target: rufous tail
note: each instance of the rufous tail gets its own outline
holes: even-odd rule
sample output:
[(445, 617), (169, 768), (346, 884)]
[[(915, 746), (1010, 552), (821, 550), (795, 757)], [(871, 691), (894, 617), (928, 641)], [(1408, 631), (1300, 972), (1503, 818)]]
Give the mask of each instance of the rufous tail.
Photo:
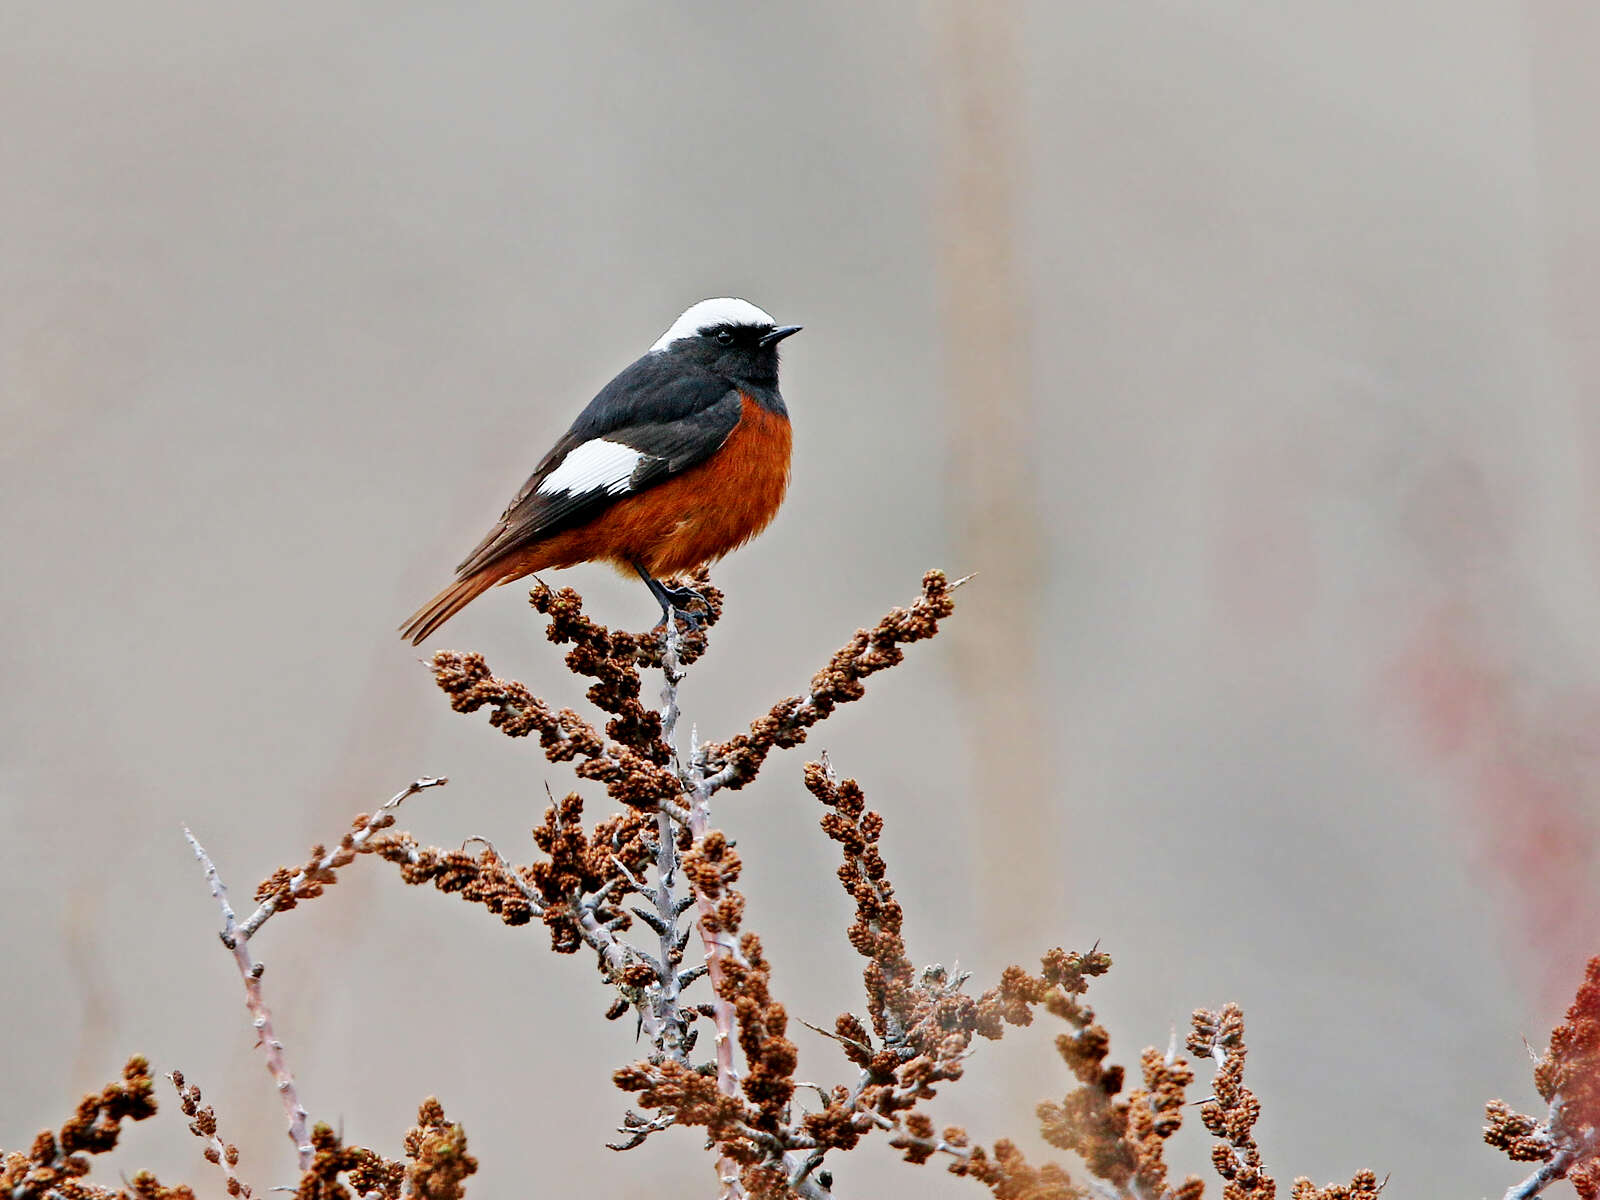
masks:
[(501, 581), (501, 576), (492, 570), (479, 572), (457, 581), (443, 590), (414, 614), (401, 629), (402, 635), (418, 646), (448, 620), (479, 595)]

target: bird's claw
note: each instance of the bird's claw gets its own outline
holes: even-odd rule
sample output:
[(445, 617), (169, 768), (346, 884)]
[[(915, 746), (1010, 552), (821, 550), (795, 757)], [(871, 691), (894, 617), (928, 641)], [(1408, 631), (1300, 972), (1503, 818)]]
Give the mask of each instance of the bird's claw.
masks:
[[(684, 623), (690, 632), (699, 632), (706, 624), (705, 618), (711, 609), (704, 595), (687, 586), (672, 587), (663, 585), (659, 597), (663, 607), (663, 617), (657, 628), (665, 629), (668, 621), (676, 618)], [(703, 612), (694, 611), (690, 606), (698, 603)]]

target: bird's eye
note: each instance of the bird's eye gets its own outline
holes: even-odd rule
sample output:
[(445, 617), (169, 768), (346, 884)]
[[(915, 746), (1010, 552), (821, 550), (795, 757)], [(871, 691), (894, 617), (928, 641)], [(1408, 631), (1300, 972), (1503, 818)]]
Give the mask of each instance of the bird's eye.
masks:
[(733, 333), (727, 328), (719, 329), (715, 336), (717, 341), (724, 346), (732, 344), (734, 337)]

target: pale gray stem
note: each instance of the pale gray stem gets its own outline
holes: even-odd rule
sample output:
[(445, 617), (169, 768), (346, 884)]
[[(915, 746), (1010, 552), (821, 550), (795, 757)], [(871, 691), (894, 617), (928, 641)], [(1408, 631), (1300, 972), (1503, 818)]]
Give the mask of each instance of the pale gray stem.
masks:
[[(227, 1146), (217, 1133), (213, 1133), (203, 1139), (217, 1156), (216, 1161), (227, 1179), (238, 1185), (238, 1194), (243, 1195), (250, 1190), (238, 1176), (234, 1164), (229, 1161)], [(173, 1075), (169, 1073), (166, 1078), (177, 1088), (177, 1082)], [(182, 1089), (178, 1088), (181, 1100), (183, 1096)], [(230, 1195), (235, 1193), (230, 1190)]]
[(661, 1017), (662, 1037), (657, 1043), (658, 1051), (674, 1061), (687, 1062), (686, 1040), (688, 1028), (679, 1003), (680, 981), (676, 960), (678, 956), (678, 910), (675, 889), (678, 867), (678, 854), (673, 823), (666, 812), (658, 812), (657, 884), (653, 897), (658, 920), (659, 969), (656, 995)]
[(1580, 1135), (1568, 1129), (1565, 1114), (1564, 1098), (1559, 1093), (1552, 1098), (1545, 1127), (1549, 1140), (1558, 1147), (1553, 1156), (1522, 1181), (1505, 1192), (1503, 1200), (1527, 1200), (1538, 1195), (1551, 1184), (1567, 1177), (1572, 1168), (1600, 1153), (1600, 1128), (1590, 1127)]
[[(680, 714), (676, 693), (684, 674), (680, 661), (681, 637), (674, 621), (669, 620), (663, 633), (662, 665), (664, 684), (661, 696), (662, 739), (672, 748), (679, 775), (692, 799), (681, 822), (687, 824), (693, 841), (697, 844), (709, 830), (709, 795), (703, 761), (693, 729), (688, 768), (684, 766), (673, 742)], [(722, 945), (703, 922), (714, 911), (711, 901), (691, 885), (696, 911), (695, 923), (705, 950), (707, 971), (712, 982), (718, 1087), (723, 1094), (733, 1096), (738, 1094), (738, 1079), (733, 1058), (734, 1036), (733, 1006), (720, 995)], [(661, 848), (658, 852), (658, 869), (663, 873), (658, 912), (663, 920), (669, 919), (666, 882), (669, 865), (675, 870), (678, 855), (669, 822), (665, 804), (659, 820)], [(720, 1185), (719, 1200), (741, 1200), (745, 1195), (736, 1162), (724, 1155), (716, 1161)], [(670, 969), (671, 956), (663, 934), (663, 966)], [(669, 910), (674, 930), (677, 911)], [(674, 1002), (678, 983), (673, 972)]]
[(295, 1082), (286, 1062), (283, 1045), (275, 1036), (270, 1012), (264, 1000), (260, 980), (265, 967), (250, 954), (248, 935), (241, 934), (224, 885), (213, 862), (190, 830), (185, 826), (184, 833), (203, 869), (213, 896), (220, 905), (224, 922), (221, 940), (231, 951), (243, 981), (247, 1006), (269, 1070), (277, 1087), (287, 1120), (289, 1137), (295, 1146), (301, 1172), (310, 1169), (314, 1154), (307, 1128), (308, 1114), (301, 1102)]

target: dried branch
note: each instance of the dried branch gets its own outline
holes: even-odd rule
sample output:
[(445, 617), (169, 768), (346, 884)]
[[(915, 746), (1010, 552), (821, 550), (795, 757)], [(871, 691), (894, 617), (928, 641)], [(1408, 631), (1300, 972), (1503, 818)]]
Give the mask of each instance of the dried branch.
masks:
[(1240, 1200), (1272, 1200), (1277, 1186), (1263, 1170), (1260, 1152), (1252, 1131), (1260, 1112), (1260, 1101), (1243, 1085), (1243, 1069), (1247, 1051), (1243, 1039), (1243, 1012), (1238, 1005), (1229, 1003), (1219, 1012), (1195, 1010), (1187, 1048), (1198, 1057), (1213, 1059), (1218, 1065), (1213, 1084), (1213, 1097), (1201, 1106), (1201, 1121), (1217, 1141), (1211, 1158), (1216, 1171), (1230, 1184), (1230, 1196), (1237, 1195)]
[(394, 825), (394, 811), (406, 799), (428, 789), (446, 785), (449, 779), (424, 777), (414, 781), (369, 816), (358, 816), (351, 831), (346, 833), (335, 851), (325, 852), (322, 847), (315, 847), (307, 864), (292, 875), (282, 868), (258, 887), (255, 898), (260, 902), (257, 909), (237, 927), (236, 936), (248, 941), (275, 912), (291, 909), (300, 901), (321, 895), (324, 888), (336, 882), (336, 870), (351, 863), (355, 856), (375, 834)]
[(219, 936), (233, 956), (242, 980), (253, 1027), (284, 1107), (289, 1136), (295, 1147), (301, 1171), (310, 1168), (315, 1151), (307, 1129), (308, 1116), (287, 1063), (282, 1043), (275, 1034), (260, 982), (266, 967), (251, 954), (250, 939), (275, 912), (294, 907), (299, 901), (318, 895), (335, 880), (335, 870), (351, 862), (356, 854), (369, 847), (374, 834), (393, 824), (393, 810), (408, 797), (448, 782), (444, 778), (424, 778), (414, 781), (382, 806), (376, 814), (359, 816), (336, 850), (330, 853), (316, 846), (307, 865), (296, 874), (281, 868), (256, 890), (260, 905), (243, 924), (238, 921), (216, 867), (188, 826), (183, 831), (203, 869), (212, 893), (220, 905), (225, 925)]
[[(1197, 1056), (1212, 1059), (1219, 1065), (1213, 1081), (1213, 1096), (1201, 1106), (1202, 1121), (1215, 1138), (1212, 1156), (1213, 1166), (1226, 1182), (1224, 1200), (1272, 1200), (1276, 1193), (1276, 1182), (1265, 1172), (1253, 1131), (1261, 1109), (1260, 1100), (1242, 1084), (1247, 1049), (1243, 1040), (1244, 1024), (1242, 1008), (1229, 1002), (1220, 1011), (1194, 1010), (1188, 1049)], [(1359, 1171), (1348, 1185), (1329, 1184), (1319, 1188), (1304, 1176), (1295, 1179), (1292, 1200), (1375, 1200), (1383, 1186), (1372, 1171)]]

